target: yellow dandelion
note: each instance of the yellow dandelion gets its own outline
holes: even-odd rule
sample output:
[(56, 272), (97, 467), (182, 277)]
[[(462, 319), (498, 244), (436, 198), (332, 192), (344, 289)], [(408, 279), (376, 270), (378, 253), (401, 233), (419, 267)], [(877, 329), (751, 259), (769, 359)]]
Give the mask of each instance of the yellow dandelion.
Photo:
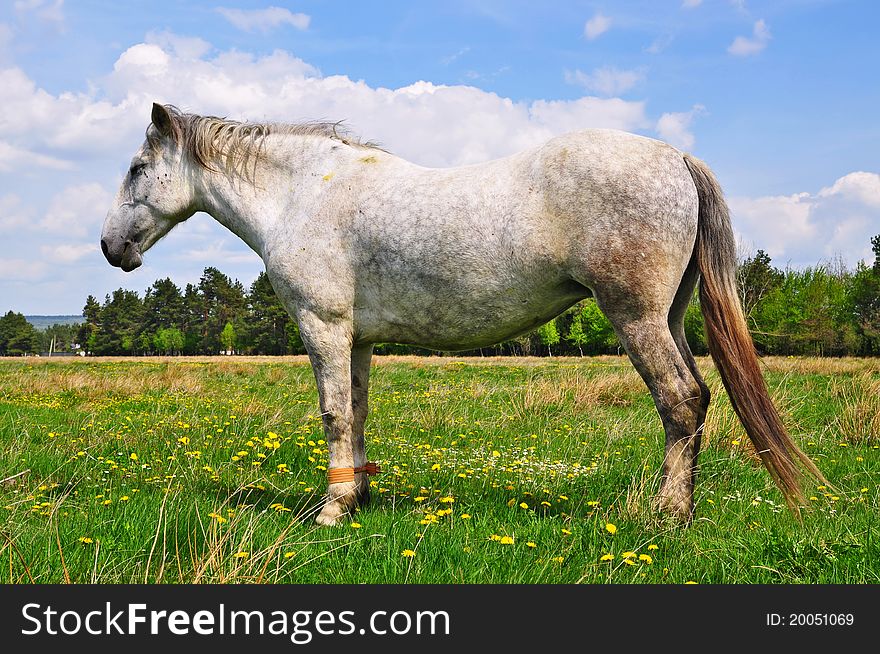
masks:
[(613, 535), (617, 532), (617, 528), (614, 524), (610, 523), (606, 523), (605, 527), (606, 531)]
[(284, 553), (284, 558), (287, 559), (288, 559), (294, 556), (296, 552), (290, 551)]
[(405, 558), (411, 558), (415, 556), (415, 551), (411, 549), (405, 549), (401, 552), (401, 556)]
[(657, 545), (655, 544), (651, 544), (646, 548), (650, 551), (657, 550), (659, 549)]
[(625, 559), (633, 558), (636, 556), (636, 552), (632, 551), (626, 551), (622, 553), (622, 557)]
[(631, 558), (624, 558), (623, 561), (626, 564), (631, 566), (635, 566), (636, 565), (635, 561)]
[(244, 559), (249, 557), (249, 552), (245, 551), (240, 551), (235, 554), (234, 554), (232, 558), (239, 559)]
[(444, 496), (446, 497), (441, 497), (438, 502), (445, 503), (454, 503), (455, 501), (454, 497), (448, 496)]
[(500, 544), (513, 544), (514, 542), (514, 538), (509, 536), (504, 536), (499, 539)]
[(465, 519), (470, 519), (472, 516), (470, 514), (466, 513), (462, 513), (460, 516), (460, 518)]
[(640, 554), (638, 558), (641, 562), (642, 561), (650, 566), (653, 562), (653, 560), (651, 556), (646, 554)]
[(88, 537), (79, 537), (78, 541), (85, 544), (91, 544), (94, 542), (92, 538)]
[(535, 542), (529, 541), (526, 544), (527, 547), (532, 548), (536, 548), (537, 546)]
[(562, 556), (556, 556), (558, 557), (553, 557), (552, 560), (553, 561), (560, 564), (564, 562), (564, 557)]
[(352, 522), (351, 524), (350, 522), (350, 527), (354, 529), (359, 529), (363, 526), (361, 524), (356, 522)]
[(599, 560), (602, 562), (609, 562), (613, 560), (614, 558), (614, 554), (609, 553), (605, 553), (607, 554), (602, 555)]
[(569, 530), (564, 528), (561, 531), (563, 535), (571, 535), (572, 533), (573, 532)]
[(138, 461), (138, 457), (136, 453), (131, 453), (130, 455), (130, 459), (135, 462)]
[(212, 518), (218, 522), (220, 524), (227, 522), (227, 518), (217, 513), (210, 513), (209, 512), (208, 517)]
[(518, 505), (523, 509), (528, 509), (529, 507), (529, 506), (526, 502), (522, 502)]
[(685, 585), (697, 585), (697, 582), (693, 581), (687, 581), (686, 580)]

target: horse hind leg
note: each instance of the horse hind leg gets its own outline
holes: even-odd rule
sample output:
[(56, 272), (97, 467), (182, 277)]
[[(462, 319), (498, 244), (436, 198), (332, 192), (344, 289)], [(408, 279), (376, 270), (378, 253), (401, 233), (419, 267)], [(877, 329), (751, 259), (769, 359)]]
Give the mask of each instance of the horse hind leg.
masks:
[(694, 470), (696, 469), (699, 437), (705, 412), (702, 406), (703, 396), (702, 389), (671, 331), (668, 322), (668, 311), (629, 312), (621, 307), (603, 305), (601, 298), (597, 298), (606, 315), (611, 322), (626, 351), (651, 393), (664, 427), (666, 439), (660, 491), (657, 500), (660, 510), (686, 522), (691, 520), (693, 512)]
[(694, 467), (692, 473), (694, 485), (696, 483), (697, 469), (696, 463), (701, 444), (701, 440), (706, 414), (711, 398), (711, 393), (701, 374), (686, 338), (685, 325), (685, 317), (687, 309), (694, 295), (694, 290), (699, 279), (699, 271), (694, 257), (689, 264), (685, 272), (669, 313), (669, 318), (668, 322), (671, 333), (681, 355), (695, 379), (700, 389), (700, 403), (696, 430), (694, 438)]

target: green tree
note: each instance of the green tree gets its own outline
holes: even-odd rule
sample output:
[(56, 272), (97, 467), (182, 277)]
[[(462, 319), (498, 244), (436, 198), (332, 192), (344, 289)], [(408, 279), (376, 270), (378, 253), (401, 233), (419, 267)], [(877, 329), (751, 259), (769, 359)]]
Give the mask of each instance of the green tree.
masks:
[(871, 239), (872, 246), (875, 256), (873, 266), (869, 268), (864, 262), (859, 262), (854, 273), (850, 278), (847, 290), (847, 299), (848, 307), (854, 329), (859, 337), (859, 342), (855, 353), (865, 355), (880, 354), (880, 234)]
[[(38, 332), (41, 342), (41, 350), (49, 352), (51, 348), (52, 352), (70, 352), (74, 350), (74, 344), (77, 343), (77, 335), (81, 327), (81, 324), (53, 324), (41, 332)], [(52, 345), (54, 338), (54, 348)]]
[(746, 258), (738, 268), (737, 274), (740, 296), (745, 316), (749, 318), (754, 310), (764, 297), (782, 284), (785, 276), (782, 271), (772, 266), (770, 257), (764, 251), (759, 249), (754, 257)]
[(582, 318), (580, 313), (576, 313), (571, 321), (568, 333), (565, 339), (578, 348), (581, 357), (584, 357), (583, 347), (587, 342), (587, 336), (583, 328)]
[(208, 267), (204, 271), (198, 286), (198, 296), (200, 301), (202, 317), (200, 351), (206, 354), (215, 354), (220, 351), (222, 344), (220, 340), (220, 335), (227, 323), (239, 323), (246, 311), (245, 292), (240, 282), (232, 280), (216, 268)]
[(560, 341), (560, 336), (555, 319), (540, 326), (537, 330), (538, 337), (543, 345), (547, 347), (548, 356), (552, 357), (552, 351), (551, 346), (558, 344)]
[[(261, 272), (250, 288), (247, 298), (247, 309), (240, 347), (243, 343), (248, 351), (257, 354), (269, 354), (276, 355), (285, 354), (291, 351), (288, 329), (293, 322), (275, 292), (266, 273)], [(298, 340), (298, 330), (296, 336)]]
[(153, 346), (156, 351), (168, 355), (173, 355), (181, 352), (184, 346), (185, 341), (183, 332), (179, 329), (175, 327), (159, 328), (153, 338)]
[(220, 335), (220, 342), (225, 352), (234, 353), (234, 349), (236, 337), (234, 328), (231, 323), (227, 322)]
[(10, 311), (0, 318), (0, 356), (17, 356), (36, 353), (40, 345), (40, 338), (35, 328), (25, 318), (23, 314)]
[(98, 330), (101, 310), (101, 305), (94, 296), (88, 295), (82, 314), (85, 322), (81, 323), (76, 337), (77, 341), (86, 352), (90, 351), (90, 344), (93, 344), (95, 340), (95, 335)]
[(143, 305), (137, 292), (120, 288), (107, 296), (101, 310), (99, 321), (99, 327), (90, 343), (90, 350), (94, 353), (100, 355), (123, 355), (136, 353), (136, 345), (140, 345), (139, 335), (143, 316)]

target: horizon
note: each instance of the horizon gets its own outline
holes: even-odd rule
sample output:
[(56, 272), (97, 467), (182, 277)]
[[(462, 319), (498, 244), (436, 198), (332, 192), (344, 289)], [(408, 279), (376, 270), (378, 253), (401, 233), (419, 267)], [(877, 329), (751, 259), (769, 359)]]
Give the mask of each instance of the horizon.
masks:
[(0, 114), (0, 304), (27, 315), (75, 315), (89, 293), (100, 299), (116, 288), (145, 289), (154, 279), (170, 277), (178, 284), (196, 283), (204, 266), (215, 266), (248, 286), (265, 267), (255, 253), (204, 213), (187, 220), (145, 256), (144, 267), (128, 275), (107, 265), (98, 246), (101, 225), (132, 154), (142, 142), (153, 101), (172, 103), (187, 111), (253, 121), (344, 120), (357, 136), (378, 141), (395, 154), (427, 166), (463, 165), (505, 156), (572, 129), (607, 126), (661, 139), (704, 159), (716, 173), (731, 207), (734, 229), (744, 252), (767, 251), (777, 268), (804, 268), (841, 258), (849, 269), (872, 260), (870, 237), (880, 232), (880, 128), (875, 121), (880, 85), (871, 84), (880, 46), (867, 26), (880, 17), (880, 5), (861, 1), (788, 0), (776, 3), (741, 0), (599, 3), (458, 2), (416, 7), (402, 1), (341, 7), (313, 1), (276, 3), (196, 1), (182, 7), (167, 0), (122, 7), (91, 1), (73, 4), (58, 0), (25, 0), (0, 7), (0, 78), (7, 93)]

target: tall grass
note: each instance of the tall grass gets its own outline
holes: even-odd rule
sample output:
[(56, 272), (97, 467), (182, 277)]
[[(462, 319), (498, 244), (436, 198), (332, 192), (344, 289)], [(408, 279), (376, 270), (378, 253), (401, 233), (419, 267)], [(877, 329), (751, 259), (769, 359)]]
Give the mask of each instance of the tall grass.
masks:
[(790, 516), (779, 493), (751, 451), (709, 360), (699, 362), (713, 391), (701, 458), (695, 523), (685, 530), (654, 511), (664, 434), (652, 400), (628, 361), (619, 357), (532, 359), (380, 357), (372, 374), (368, 449), (386, 471), (372, 482), (373, 502), (336, 529), (316, 527), (313, 519), (321, 504), (327, 455), (311, 369), (304, 357), (251, 359), (2, 360), (0, 370), (0, 582), (11, 583), (671, 583), (875, 583), (880, 581), (877, 541), (880, 364), (875, 360), (766, 359), (763, 365), (787, 426), (836, 487), (808, 489), (810, 507), (802, 525)]

